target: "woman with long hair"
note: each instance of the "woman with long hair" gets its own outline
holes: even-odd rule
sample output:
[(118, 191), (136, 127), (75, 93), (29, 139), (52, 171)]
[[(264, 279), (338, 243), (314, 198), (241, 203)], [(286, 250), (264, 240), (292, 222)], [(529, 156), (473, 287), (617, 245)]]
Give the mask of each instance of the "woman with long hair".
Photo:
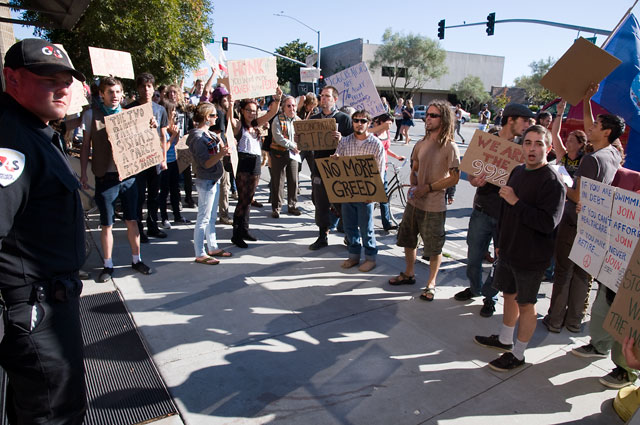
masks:
[(413, 119), (414, 115), (414, 111), (412, 99), (407, 99), (405, 103), (405, 107), (402, 111), (403, 117), (400, 131), (402, 136), (405, 138), (405, 144), (409, 144), (410, 140), (408, 132), (410, 127), (414, 126), (414, 122)]
[(251, 203), (257, 187), (261, 171), (261, 139), (258, 128), (268, 123), (278, 114), (282, 92), (279, 86), (266, 114), (258, 117), (258, 105), (255, 99), (245, 99), (240, 102), (240, 118), (229, 117), (235, 136), (238, 141), (238, 166), (236, 174), (236, 182), (238, 193), (238, 201), (234, 213), (232, 243), (241, 248), (248, 248), (245, 240), (256, 241), (257, 239), (249, 233), (249, 215)]
[(560, 136), (560, 132), (562, 123), (562, 119), (567, 102), (563, 100), (557, 104), (557, 115), (553, 122), (551, 132), (554, 152), (556, 153), (557, 163), (564, 166), (568, 173), (572, 178), (577, 170), (581, 159), (584, 154), (584, 150), (587, 139), (585, 132), (581, 130), (575, 130), (570, 133), (567, 138), (566, 143), (564, 143)]
[[(213, 257), (230, 257), (231, 254), (218, 247), (215, 226), (219, 195), (219, 181), (224, 171), (221, 159), (230, 151), (218, 135), (209, 131), (209, 127), (213, 126), (217, 119), (217, 111), (213, 104), (206, 102), (201, 102), (197, 107), (194, 116), (196, 127), (190, 131), (186, 142), (192, 155), (194, 165), (196, 169), (196, 178), (195, 183), (198, 194), (198, 208), (197, 219), (194, 230), (194, 239), (195, 261), (200, 264), (215, 265), (220, 261)], [(206, 236), (207, 250), (206, 252), (204, 246)]]

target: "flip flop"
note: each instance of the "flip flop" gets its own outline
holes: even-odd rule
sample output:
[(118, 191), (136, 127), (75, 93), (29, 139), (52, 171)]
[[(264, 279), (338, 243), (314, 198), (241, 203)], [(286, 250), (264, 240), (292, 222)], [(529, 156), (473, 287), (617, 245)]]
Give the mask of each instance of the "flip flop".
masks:
[(420, 299), (426, 301), (432, 301), (434, 300), (435, 292), (435, 287), (430, 287), (432, 288), (425, 288), (420, 296)]
[(212, 257), (225, 257), (223, 258), (231, 257), (232, 255), (232, 253), (228, 252), (223, 249), (220, 249), (216, 251), (212, 251), (208, 252), (208, 255)]
[(404, 272), (400, 272), (398, 276), (393, 278), (388, 281), (390, 285), (398, 286), (399, 285), (408, 284), (412, 284), (411, 285), (416, 283), (415, 276), (407, 276)]
[(220, 261), (214, 258), (210, 257), (206, 257), (204, 258), (197, 258), (196, 257), (195, 262), (199, 264), (210, 265), (216, 265), (220, 263)]

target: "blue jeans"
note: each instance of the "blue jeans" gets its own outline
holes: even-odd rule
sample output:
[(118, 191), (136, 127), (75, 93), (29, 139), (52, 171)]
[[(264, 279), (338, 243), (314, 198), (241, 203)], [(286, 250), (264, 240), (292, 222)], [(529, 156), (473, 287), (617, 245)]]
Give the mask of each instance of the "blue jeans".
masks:
[(373, 215), (374, 203), (366, 203), (360, 202), (356, 203), (342, 203), (342, 217), (344, 230), (348, 244), (349, 258), (360, 260), (361, 252), (361, 240), (364, 247), (366, 261), (367, 260), (375, 261), (377, 251), (373, 222)]
[(216, 212), (218, 208), (219, 196), (219, 181), (195, 178), (195, 183), (198, 194), (198, 207), (197, 218), (194, 230), (194, 248), (196, 257), (203, 257), (206, 253), (204, 246), (204, 239), (206, 234), (208, 251), (212, 251), (218, 249), (215, 226), (216, 218)]
[(474, 208), (471, 215), (467, 234), (468, 256), (466, 273), (470, 283), (470, 290), (475, 295), (484, 295), (485, 301), (496, 300), (498, 291), (492, 287), (493, 279), (493, 271), (489, 275), (483, 285), (482, 282), (482, 264), (485, 254), (488, 250), (491, 239), (497, 242), (497, 219), (494, 218)]
[[(391, 220), (390, 213), (390, 206), (388, 202), (380, 203), (381, 218), (383, 226), (383, 229), (387, 230), (391, 228), (393, 225), (390, 220)], [(388, 185), (387, 176), (388, 172), (385, 172), (383, 181), (385, 193), (387, 192)]]

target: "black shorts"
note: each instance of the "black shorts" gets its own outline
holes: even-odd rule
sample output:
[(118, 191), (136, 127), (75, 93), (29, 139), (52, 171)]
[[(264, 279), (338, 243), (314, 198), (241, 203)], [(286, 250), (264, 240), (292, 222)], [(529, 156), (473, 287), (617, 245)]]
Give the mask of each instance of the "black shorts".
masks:
[(493, 283), (494, 288), (501, 291), (506, 294), (516, 294), (516, 299), (519, 304), (536, 304), (540, 286), (545, 273), (546, 269), (538, 270), (524, 270), (513, 267), (504, 261), (497, 259), (498, 263), (496, 267)]

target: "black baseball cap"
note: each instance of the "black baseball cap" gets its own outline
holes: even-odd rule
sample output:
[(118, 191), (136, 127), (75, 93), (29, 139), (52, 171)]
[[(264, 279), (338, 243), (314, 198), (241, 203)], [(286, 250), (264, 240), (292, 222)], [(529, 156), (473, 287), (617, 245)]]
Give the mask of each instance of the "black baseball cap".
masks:
[(517, 117), (534, 118), (535, 114), (526, 106), (522, 104), (512, 103), (506, 105), (503, 112), (503, 117), (511, 117), (509, 116)]
[(4, 66), (14, 69), (24, 68), (35, 74), (43, 76), (51, 75), (58, 72), (67, 71), (71, 72), (74, 77), (80, 81), (85, 81), (85, 76), (80, 72), (74, 69), (66, 53), (49, 41), (41, 39), (24, 39), (10, 47), (5, 56)]

